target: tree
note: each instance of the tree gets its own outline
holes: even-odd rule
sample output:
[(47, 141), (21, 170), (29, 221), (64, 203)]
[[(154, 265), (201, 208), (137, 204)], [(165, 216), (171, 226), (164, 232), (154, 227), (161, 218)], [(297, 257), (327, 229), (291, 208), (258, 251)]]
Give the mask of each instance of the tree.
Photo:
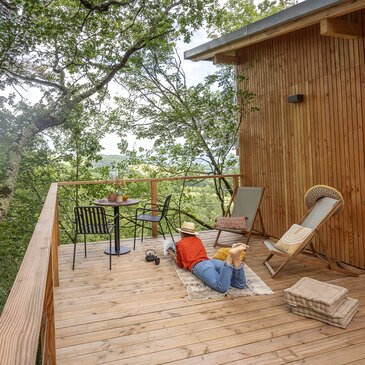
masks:
[(243, 27), (260, 19), (264, 18), (284, 9), (294, 5), (299, 1), (297, 0), (264, 0), (257, 4), (256, 5), (254, 0), (228, 0), (220, 7), (219, 7), (212, 17), (209, 22), (210, 27), (209, 28), (210, 36), (217, 37), (226, 34)]
[[(162, 62), (161, 58), (150, 52), (144, 52), (144, 58), (137, 72), (131, 73), (125, 78), (117, 78), (119, 82), (131, 92), (127, 97), (117, 99), (122, 109), (121, 117), (125, 123), (120, 128), (128, 128), (139, 138), (145, 138), (156, 139), (153, 154), (157, 159), (166, 161), (175, 166), (180, 162), (180, 170), (175, 172), (187, 175), (198, 168), (209, 174), (220, 175), (237, 170), (237, 158), (232, 152), (235, 146), (241, 118), (248, 112), (255, 108), (251, 105), (254, 95), (247, 90), (237, 91), (235, 87), (236, 77), (231, 67), (222, 68), (214, 74), (207, 77), (204, 82), (187, 88), (185, 75), (178, 57), (169, 56)], [(224, 213), (224, 190), (233, 191), (228, 179), (216, 180), (216, 193), (219, 198)]]
[[(89, 0), (69, 0), (37, 1), (16, 0), (10, 3), (4, 0), (0, 3), (0, 29), (2, 36), (0, 42), (0, 78), (2, 87), (7, 93), (11, 87), (15, 91), (2, 101), (1, 131), (5, 133), (4, 139), (7, 143), (2, 146), (0, 154), (3, 158), (0, 188), (0, 221), (4, 218), (15, 190), (23, 150), (34, 137), (43, 133), (51, 128), (63, 126), (70, 118), (75, 117), (85, 109), (92, 108), (97, 109), (109, 96), (109, 87), (116, 75), (128, 72), (128, 66), (139, 62), (141, 49), (169, 49), (177, 37), (182, 36), (188, 39), (192, 31), (201, 25), (206, 13), (216, 0), (134, 0), (97, 2)], [(23, 96), (24, 89), (39, 95), (37, 102), (31, 102)], [(11, 111), (11, 117), (7, 118), (9, 107)]]

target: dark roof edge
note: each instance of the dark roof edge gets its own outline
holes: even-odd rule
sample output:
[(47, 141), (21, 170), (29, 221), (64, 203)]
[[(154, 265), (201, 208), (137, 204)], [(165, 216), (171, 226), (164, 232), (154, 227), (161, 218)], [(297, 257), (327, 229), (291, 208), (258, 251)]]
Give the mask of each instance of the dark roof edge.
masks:
[(269, 16), (223, 36), (203, 44), (192, 49), (184, 52), (184, 58), (189, 59), (200, 55), (208, 51), (211, 51), (224, 45), (229, 44), (241, 39), (264, 31), (269, 29), (306, 16), (316, 12), (333, 6), (342, 2), (341, 0), (307, 0)]

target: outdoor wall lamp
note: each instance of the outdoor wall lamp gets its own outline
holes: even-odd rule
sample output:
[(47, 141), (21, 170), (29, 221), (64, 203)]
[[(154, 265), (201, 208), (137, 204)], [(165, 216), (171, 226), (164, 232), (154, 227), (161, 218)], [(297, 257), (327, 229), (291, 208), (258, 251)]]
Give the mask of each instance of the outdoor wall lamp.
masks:
[(304, 95), (302, 94), (294, 94), (296, 95), (292, 95), (288, 96), (288, 103), (299, 103), (304, 101)]

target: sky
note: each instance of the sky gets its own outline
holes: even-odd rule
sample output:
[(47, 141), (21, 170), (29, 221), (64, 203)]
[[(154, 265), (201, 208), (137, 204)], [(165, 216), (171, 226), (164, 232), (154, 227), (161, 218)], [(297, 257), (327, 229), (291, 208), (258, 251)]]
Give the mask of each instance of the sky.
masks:
[[(197, 46), (209, 41), (210, 40), (207, 36), (205, 31), (201, 30), (195, 33), (190, 43), (186, 44), (181, 42), (177, 44), (177, 50), (182, 61), (182, 64), (187, 80), (188, 87), (203, 81), (206, 76), (215, 72), (217, 67), (211, 62), (204, 61), (196, 62), (184, 59), (184, 52)], [(119, 155), (120, 153), (117, 145), (120, 141), (120, 137), (115, 134), (109, 134), (101, 140), (101, 144), (103, 147), (102, 154), (109, 155)], [(130, 149), (141, 147), (146, 148), (153, 148), (153, 140), (137, 140), (134, 135), (128, 133), (128, 144)]]

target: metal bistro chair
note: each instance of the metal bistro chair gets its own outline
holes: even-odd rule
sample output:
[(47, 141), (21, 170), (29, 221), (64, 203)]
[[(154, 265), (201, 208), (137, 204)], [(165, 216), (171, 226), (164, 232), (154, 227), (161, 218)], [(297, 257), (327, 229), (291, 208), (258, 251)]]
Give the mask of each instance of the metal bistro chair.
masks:
[[(89, 206), (74, 207), (75, 222), (74, 220), (74, 233), (75, 231), (74, 240), (73, 265), (72, 269), (74, 270), (75, 266), (76, 247), (77, 237), (78, 234), (84, 234), (84, 245), (85, 257), (87, 257), (86, 242), (86, 235), (93, 234), (109, 234), (109, 247), (111, 251), (112, 232), (114, 229), (114, 220), (111, 222), (107, 220), (108, 216), (105, 211), (105, 207)], [(109, 269), (111, 270), (111, 255), (109, 255)]]
[(137, 208), (135, 214), (135, 220), (134, 241), (134, 245), (133, 249), (135, 250), (136, 239), (137, 227), (138, 221), (142, 221), (142, 228), (141, 243), (143, 241), (144, 226), (145, 222), (158, 223), (162, 234), (165, 240), (165, 235), (161, 223), (162, 220), (165, 219), (171, 237), (174, 242), (174, 240), (170, 226), (171, 224), (168, 219), (167, 216), (168, 211), (170, 202), (172, 195), (167, 195), (165, 201), (162, 208), (157, 204), (146, 203), (143, 208)]

